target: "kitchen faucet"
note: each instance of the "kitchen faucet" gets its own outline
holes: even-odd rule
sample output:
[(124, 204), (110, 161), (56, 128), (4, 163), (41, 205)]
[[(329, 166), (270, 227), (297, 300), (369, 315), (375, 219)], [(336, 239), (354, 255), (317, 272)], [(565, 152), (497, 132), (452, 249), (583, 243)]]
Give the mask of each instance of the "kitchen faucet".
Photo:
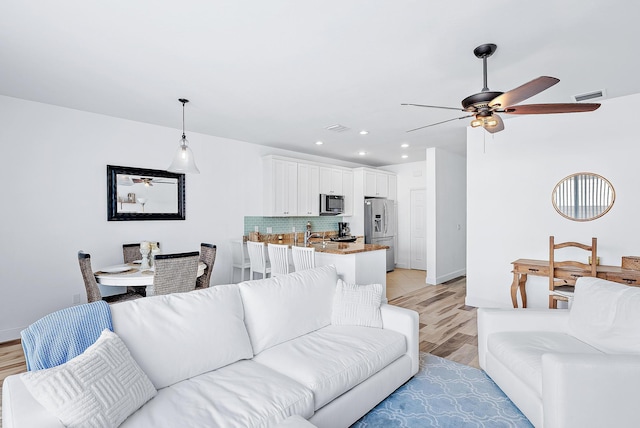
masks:
[(304, 247), (308, 246), (310, 237), (311, 238), (321, 238), (323, 239), (323, 243), (324, 245), (325, 236), (324, 231), (322, 235), (316, 234), (318, 233), (312, 233), (308, 228), (305, 232), (304, 237)]

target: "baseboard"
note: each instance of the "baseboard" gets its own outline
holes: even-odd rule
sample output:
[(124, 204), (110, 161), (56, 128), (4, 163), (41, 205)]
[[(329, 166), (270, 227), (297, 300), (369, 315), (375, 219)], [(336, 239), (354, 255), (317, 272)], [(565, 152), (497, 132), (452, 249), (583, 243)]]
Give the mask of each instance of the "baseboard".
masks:
[(19, 328), (9, 329), (0, 331), (0, 343), (8, 342), (13, 340), (20, 339), (20, 332), (26, 328), (26, 325), (25, 327)]
[[(462, 276), (466, 276), (466, 268), (448, 273), (444, 275), (437, 276), (434, 283), (437, 284), (441, 284), (448, 281)], [(432, 283), (429, 277), (428, 276), (427, 281), (427, 282)]]

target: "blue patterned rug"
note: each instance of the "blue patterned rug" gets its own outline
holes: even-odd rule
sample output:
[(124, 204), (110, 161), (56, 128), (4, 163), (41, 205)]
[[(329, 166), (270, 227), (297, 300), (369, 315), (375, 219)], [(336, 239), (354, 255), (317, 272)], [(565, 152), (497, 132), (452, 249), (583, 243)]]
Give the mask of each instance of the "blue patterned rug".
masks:
[(383, 428), (393, 427), (414, 428), (439, 427), (532, 427), (531, 423), (482, 370), (460, 364), (426, 353), (420, 353), (420, 369), (414, 378), (398, 389), (352, 426), (352, 428)]

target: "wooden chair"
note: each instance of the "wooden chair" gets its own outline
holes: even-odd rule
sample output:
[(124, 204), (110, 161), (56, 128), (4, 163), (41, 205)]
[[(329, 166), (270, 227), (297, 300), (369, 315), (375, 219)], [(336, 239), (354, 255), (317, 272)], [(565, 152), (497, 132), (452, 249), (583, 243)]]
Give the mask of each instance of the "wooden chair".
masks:
[(267, 276), (271, 271), (270, 263), (266, 260), (265, 249), (265, 245), (261, 242), (247, 241), (247, 246), (250, 262), (250, 280), (254, 280), (254, 273), (261, 273), (263, 278), (267, 278)]
[(215, 261), (217, 250), (217, 246), (212, 244), (206, 243), (201, 243), (200, 254), (199, 262), (200, 261), (206, 264), (205, 272), (199, 277), (197, 277), (196, 284), (196, 289), (208, 288), (210, 284), (210, 280), (213, 268)]
[[(572, 298), (576, 279), (583, 276), (597, 277), (597, 238), (592, 238), (591, 246), (574, 242), (555, 243), (554, 236), (550, 236), (549, 241), (549, 308), (553, 309), (557, 308), (557, 301), (568, 301)], [(584, 250), (590, 253), (591, 263), (586, 263), (570, 260), (562, 261), (556, 261), (556, 250), (564, 248), (575, 248)], [(555, 268), (568, 267), (571, 269), (561, 271), (561, 278), (556, 275)], [(585, 259), (588, 257), (585, 253)]]
[[(123, 260), (125, 264), (133, 262), (141, 259), (140, 247), (140, 243), (134, 243), (130, 244), (122, 244), (123, 254)], [(160, 244), (158, 241), (156, 244), (158, 248), (160, 248)]]
[(109, 303), (115, 303), (123, 301), (132, 300), (143, 297), (142, 295), (130, 291), (125, 294), (121, 294), (112, 296), (108, 296), (102, 297), (91, 266), (91, 259), (89, 254), (79, 250), (78, 257), (79, 264), (85, 287), (88, 303), (96, 301), (103, 300)]
[(250, 269), (251, 266), (247, 248), (242, 239), (238, 240), (234, 240), (232, 243), (232, 256), (233, 262), (231, 276), (231, 283), (234, 283), (235, 275), (235, 269), (240, 269), (241, 282), (245, 281), (245, 270)]
[(155, 257), (154, 266), (155, 271), (154, 276), (153, 291), (152, 295), (159, 295), (186, 292), (195, 290), (200, 252), (194, 252), (169, 254), (160, 254)]
[(315, 247), (306, 247), (292, 246), (292, 255), (294, 266), (296, 272), (303, 270), (310, 269), (315, 267)]
[(269, 243), (267, 247), (269, 256), (271, 271), (271, 276), (285, 275), (290, 272), (289, 259), (289, 254), (288, 245), (275, 244)]

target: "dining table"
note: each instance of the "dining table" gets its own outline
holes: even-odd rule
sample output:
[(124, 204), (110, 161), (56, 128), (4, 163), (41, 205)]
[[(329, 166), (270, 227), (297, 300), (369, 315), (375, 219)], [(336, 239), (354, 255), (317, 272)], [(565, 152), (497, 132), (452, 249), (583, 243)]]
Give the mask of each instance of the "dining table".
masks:
[[(155, 294), (153, 285), (154, 281), (154, 265), (146, 269), (141, 268), (140, 263), (133, 262), (129, 263), (108, 266), (93, 272), (103, 297), (127, 293), (127, 287), (145, 287), (146, 292), (146, 296), (152, 296)], [(198, 265), (197, 277), (203, 275), (207, 266), (204, 262), (200, 261)]]

